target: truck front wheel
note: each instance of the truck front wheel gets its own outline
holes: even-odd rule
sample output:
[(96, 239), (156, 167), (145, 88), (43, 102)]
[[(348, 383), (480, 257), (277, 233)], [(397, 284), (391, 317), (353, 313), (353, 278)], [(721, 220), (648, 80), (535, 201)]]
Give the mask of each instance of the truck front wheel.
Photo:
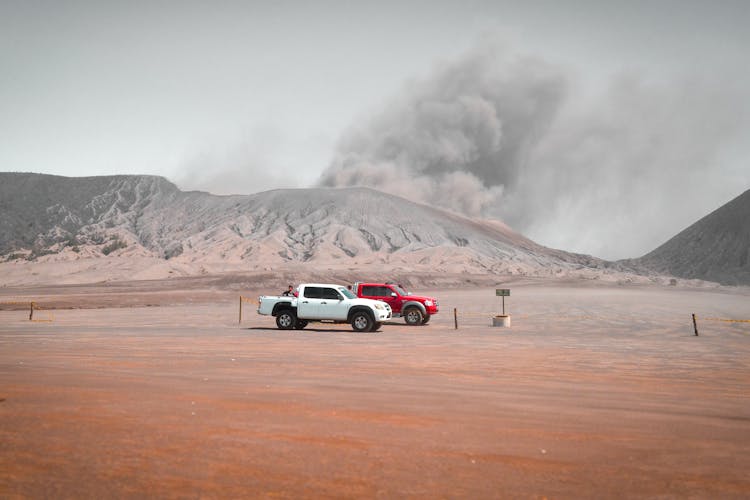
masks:
[(431, 316), (428, 314), (426, 315), (425, 315), (422, 321), (422, 323), (423, 325), (428, 323), (430, 320)]
[(351, 323), (352, 327), (354, 331), (361, 332), (366, 332), (371, 330), (374, 322), (370, 316), (370, 315), (364, 312), (357, 312), (352, 316)]
[(404, 312), (404, 317), (406, 324), (411, 325), (421, 325), (423, 321), (423, 316), (421, 312), (418, 308), (414, 307), (408, 307)]
[(284, 310), (279, 313), (276, 317), (276, 323), (278, 328), (284, 330), (288, 330), (294, 328), (296, 324), (296, 316), (293, 311), (289, 310)]

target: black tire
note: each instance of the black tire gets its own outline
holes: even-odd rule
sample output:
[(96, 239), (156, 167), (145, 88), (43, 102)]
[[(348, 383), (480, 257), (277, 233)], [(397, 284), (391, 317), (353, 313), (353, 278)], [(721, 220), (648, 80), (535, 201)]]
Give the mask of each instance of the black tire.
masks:
[(278, 328), (284, 330), (289, 330), (294, 328), (296, 324), (297, 320), (296, 315), (292, 310), (284, 310), (280, 311), (276, 317), (276, 323)]
[(425, 315), (422, 321), (423, 326), (424, 325), (427, 324), (430, 320), (431, 319), (431, 315), (427, 314), (429, 315)]
[(354, 331), (361, 332), (366, 332), (371, 331), (373, 326), (374, 322), (371, 316), (367, 312), (359, 311), (354, 313), (351, 319), (351, 324)]
[(403, 314), (406, 324), (412, 326), (421, 325), (423, 321), (423, 316), (420, 310), (416, 307), (408, 307)]
[(304, 329), (308, 324), (308, 321), (305, 320), (297, 319), (295, 326), (295, 329), (300, 330)]
[(378, 330), (382, 327), (382, 322), (374, 322), (372, 327), (370, 331), (374, 332)]

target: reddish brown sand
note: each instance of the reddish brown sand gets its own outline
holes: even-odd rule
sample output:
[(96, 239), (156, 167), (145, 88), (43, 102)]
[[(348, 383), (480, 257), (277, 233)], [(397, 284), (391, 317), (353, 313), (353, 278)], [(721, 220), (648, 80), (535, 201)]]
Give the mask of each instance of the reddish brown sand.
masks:
[[(36, 313), (41, 320), (53, 314), (52, 323), (29, 322), (26, 312), (0, 310), (0, 497), (97, 498), (118, 497), (427, 497), (596, 498), (631, 497), (688, 498), (750, 498), (750, 324), (699, 320), (700, 337), (693, 334), (690, 312), (706, 317), (750, 318), (750, 292), (649, 287), (516, 285), (507, 304), (513, 316), (511, 330), (487, 327), (500, 304), (491, 290), (435, 290), (443, 309), (427, 326), (410, 328), (397, 321), (376, 333), (355, 334), (345, 325), (315, 325), (302, 331), (279, 331), (247, 305), (242, 326), (237, 325), (237, 295), (220, 291), (154, 292), (145, 284), (143, 290), (52, 289), (6, 290), (0, 300), (37, 298), (42, 304), (72, 305), (155, 304), (160, 306), (64, 310)], [(452, 308), (459, 308), (459, 330), (454, 329)]]

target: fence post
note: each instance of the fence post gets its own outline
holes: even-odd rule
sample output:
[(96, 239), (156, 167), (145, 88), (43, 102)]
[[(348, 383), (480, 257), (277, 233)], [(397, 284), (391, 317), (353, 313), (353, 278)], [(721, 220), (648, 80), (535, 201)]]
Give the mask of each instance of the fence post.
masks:
[(238, 324), (241, 324), (242, 316), (242, 297), (240, 294), (239, 301), (239, 315)]
[(695, 336), (699, 336), (698, 330), (697, 327), (696, 317), (695, 313), (692, 313), (692, 319), (694, 328), (694, 332)]
[(457, 308), (454, 308), (454, 329), (458, 330), (457, 312)]
[(34, 301), (30, 302), (30, 310), (29, 321), (32, 321), (33, 319), (34, 305)]

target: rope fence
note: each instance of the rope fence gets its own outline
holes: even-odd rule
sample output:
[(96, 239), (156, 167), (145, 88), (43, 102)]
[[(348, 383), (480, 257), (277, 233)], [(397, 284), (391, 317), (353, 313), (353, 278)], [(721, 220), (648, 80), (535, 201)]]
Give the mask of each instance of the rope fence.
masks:
[[(565, 315), (554, 313), (538, 313), (536, 314), (513, 314), (513, 318), (520, 319), (539, 318), (547, 316), (555, 316), (559, 318), (582, 320), (583, 319), (603, 319), (603, 316), (599, 316), (587, 314), (563, 314)], [(471, 311), (462, 311), (456, 308), (456, 315), (460, 318), (491, 318), (500, 314), (501, 313), (495, 312)]]
[(698, 319), (705, 321), (709, 321), (729, 323), (750, 323), (750, 319), (732, 319), (726, 318), (704, 317), (700, 317), (695, 314), (692, 314), (692, 318), (694, 330), (694, 335), (699, 337)]
[[(24, 309), (28, 308), (29, 314), (29, 321), (34, 322), (54, 322), (54, 316), (51, 312), (34, 301), (0, 301), (0, 308), (5, 305), (10, 306), (24, 306)], [(454, 329), (459, 329), (459, 319), (465, 319), (482, 318), (490, 319), (495, 316), (498, 316), (496, 312), (475, 311), (471, 310), (467, 311), (459, 311), (458, 308), (453, 308)], [(713, 317), (701, 317), (695, 314), (691, 314), (695, 336), (699, 336), (698, 320), (704, 321), (715, 322), (739, 324), (750, 324), (750, 319), (725, 318)], [(238, 324), (242, 323), (243, 304), (251, 304), (257, 307), (259, 304), (257, 299), (240, 295), (239, 298), (239, 311)], [(584, 314), (576, 315), (565, 314), (564, 318), (581, 320), (586, 319), (607, 319), (597, 316)], [(545, 316), (549, 314), (536, 314), (534, 315), (524, 314), (513, 316), (518, 319), (525, 319)], [(41, 318), (37, 315), (41, 311), (46, 311), (46, 317)], [(559, 319), (560, 315), (555, 316)]]
[[(34, 322), (54, 322), (54, 315), (47, 309), (41, 306), (35, 301), (0, 301), (0, 306), (4, 305), (21, 306), (25, 306), (24, 309), (28, 307), (29, 313), (29, 321)], [(46, 311), (46, 317), (42, 318), (34, 317), (35, 313), (38, 313), (40, 311)]]
[[(537, 314), (519, 314), (513, 315), (513, 318), (524, 319), (548, 316), (553, 315), (559, 318), (572, 319), (611, 319), (607, 316), (584, 314), (569, 314), (547, 313), (541, 313)], [(455, 311), (459, 317), (472, 318), (491, 318), (499, 313), (494, 312), (472, 311), (463, 311), (456, 309)], [(735, 319), (712, 317), (701, 317), (696, 314), (696, 318), (705, 321), (709, 321), (733, 323), (750, 323), (750, 319)]]
[(721, 322), (738, 323), (750, 323), (750, 319), (736, 319), (714, 318), (700, 318), (701, 320), (706, 321), (717, 321)]

